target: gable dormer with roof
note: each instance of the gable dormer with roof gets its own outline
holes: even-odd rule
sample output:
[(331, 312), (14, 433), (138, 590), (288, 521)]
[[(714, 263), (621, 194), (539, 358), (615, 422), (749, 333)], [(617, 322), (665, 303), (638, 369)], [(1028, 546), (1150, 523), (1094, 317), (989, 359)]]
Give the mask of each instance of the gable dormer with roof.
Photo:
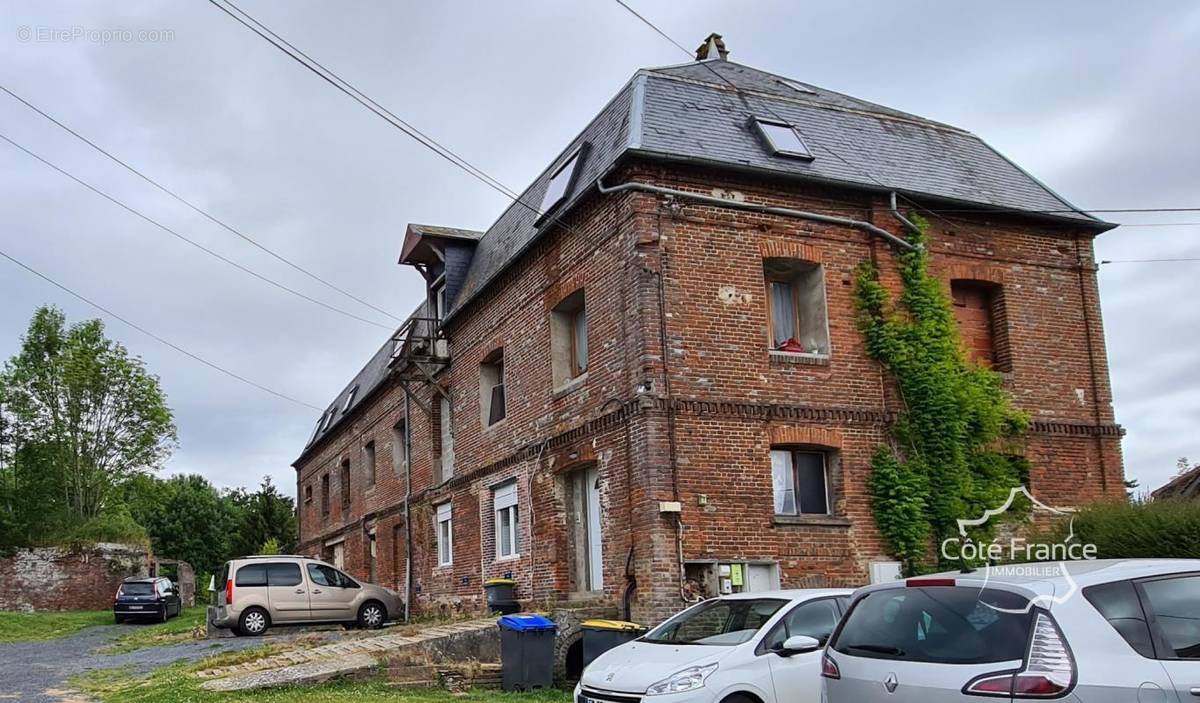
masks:
[[(1047, 504), (1066, 506), (1123, 493), (1120, 435), (1112, 411), (1091, 241), (1113, 226), (1085, 213), (966, 130), (733, 62), (723, 37), (712, 35), (699, 46), (697, 62), (639, 70), (484, 232), (409, 224), (399, 258), (425, 278), (429, 298), (333, 402), (338, 415), (315, 435), (296, 463), (304, 550), (345, 557), (347, 570), (405, 592), (414, 609), (482, 609), (483, 579), (512, 578), (523, 601), (598, 599), (648, 621), (680, 608), (681, 597), (778, 586), (862, 584), (888, 555), (872, 521), (866, 488), (871, 459), (899, 402), (878, 365), (866, 355), (854, 322), (852, 279), (862, 262), (878, 261), (886, 284), (897, 286), (891, 253), (907, 244), (906, 212), (926, 212), (931, 270), (945, 282), (968, 354), (1000, 372), (1015, 402), (1034, 419), (1022, 450), (1031, 463), (1030, 490)], [(347, 511), (324, 508), (344, 490), (350, 495)], [(335, 480), (349, 461), (348, 486)]]

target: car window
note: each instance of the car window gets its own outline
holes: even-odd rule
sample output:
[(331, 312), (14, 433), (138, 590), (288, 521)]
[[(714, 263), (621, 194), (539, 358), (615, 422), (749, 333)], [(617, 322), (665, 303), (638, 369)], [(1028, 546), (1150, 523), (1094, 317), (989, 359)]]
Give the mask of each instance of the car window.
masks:
[(120, 588), (122, 595), (131, 596), (146, 596), (154, 594), (153, 584), (146, 582), (131, 582), (129, 583), (123, 583)]
[(643, 641), (654, 643), (732, 646), (747, 642), (787, 601), (780, 599), (713, 599), (684, 611), (653, 630), (644, 637)]
[(767, 643), (767, 649), (780, 649), (787, 638), (799, 635), (808, 636), (818, 640), (823, 646), (835, 628), (839, 618), (838, 607), (834, 599), (823, 599), (802, 604), (792, 609), (772, 632)]
[(267, 586), (266, 564), (249, 564), (241, 567), (237, 570), (235, 578), (235, 585), (241, 587), (246, 587)]
[(299, 585), (302, 581), (302, 575), (298, 564), (292, 563), (272, 563), (267, 565), (267, 575), (268, 581), (271, 586), (276, 586), (287, 587)]
[(310, 579), (314, 584), (333, 587), (348, 588), (358, 588), (358, 584), (343, 573), (334, 568), (327, 565), (310, 563), (307, 567), (308, 574)]
[(1022, 610), (1028, 606), (1028, 600), (1014, 593), (990, 589), (983, 590), (963, 587), (929, 587), (893, 589), (872, 592), (858, 601), (847, 616), (845, 625), (831, 646), (835, 651), (854, 656), (952, 664), (991, 663), (1023, 659), (1032, 617)]
[(1085, 598), (1108, 622), (1136, 652), (1147, 658), (1154, 658), (1155, 654), (1150, 629), (1143, 608), (1131, 581), (1122, 581), (1089, 587), (1083, 590)]
[(1142, 582), (1142, 588), (1147, 600), (1146, 606), (1153, 614), (1156, 626), (1174, 658), (1187, 659), (1200, 659), (1200, 575)]

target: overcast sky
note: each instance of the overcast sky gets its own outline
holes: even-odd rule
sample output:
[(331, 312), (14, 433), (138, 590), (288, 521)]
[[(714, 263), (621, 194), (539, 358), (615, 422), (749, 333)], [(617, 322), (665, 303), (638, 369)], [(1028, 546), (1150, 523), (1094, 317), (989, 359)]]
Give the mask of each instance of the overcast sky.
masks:
[[(418, 274), (395, 264), (406, 222), (485, 229), (504, 208), (504, 198), (425, 150), (202, 0), (105, 3), (6, 0), (0, 7), (0, 79), (4, 86), (266, 245), (398, 316), (415, 306), (422, 291)], [(1090, 208), (1200, 207), (1200, 6), (1193, 2), (911, 2), (629, 2), (688, 48), (714, 30), (724, 34), (733, 60), (972, 130), (1079, 206)], [(243, 8), (405, 119), (517, 191), (526, 186), (639, 67), (678, 63), (682, 54), (613, 2), (334, 2), (241, 0)], [(387, 331), (313, 306), (206, 256), (0, 142), (0, 249), (200, 356), (313, 405), (325, 406), (387, 336)], [(1168, 480), (1180, 455), (1200, 460), (1200, 307), (1196, 303), (1200, 263), (1112, 263), (1101, 268), (1102, 303), (1118, 420), (1129, 430), (1124, 444), (1127, 475), (1152, 488)], [(319, 415), (218, 374), (111, 319), (108, 330), (159, 374), (177, 417), (181, 443), (168, 471), (202, 473), (221, 486), (253, 485), (267, 474), (294, 493), (293, 461)], [(288, 285), (386, 325), (392, 321), (316, 284), (161, 194), (7, 96), (0, 93), (0, 132), (202, 244)], [(55, 303), (74, 321), (98, 312), (0, 259), (0, 358), (10, 358), (35, 306)], [(1124, 227), (1100, 237), (1097, 248), (1102, 259), (1200, 257), (1200, 226)], [(1128, 224), (1200, 222), (1196, 213), (1103, 215)]]

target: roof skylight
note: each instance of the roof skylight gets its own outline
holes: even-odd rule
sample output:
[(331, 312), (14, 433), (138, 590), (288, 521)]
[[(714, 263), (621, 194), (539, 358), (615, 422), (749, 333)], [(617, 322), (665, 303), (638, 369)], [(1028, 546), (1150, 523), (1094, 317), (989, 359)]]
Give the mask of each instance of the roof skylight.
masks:
[(816, 94), (816, 91), (809, 86), (794, 80), (782, 78), (778, 79), (780, 83), (799, 92), (809, 94)]
[(356, 384), (350, 391), (347, 396), (342, 409), (342, 413), (347, 412), (351, 406), (355, 398), (356, 394), (358, 390), (358, 386)]
[(551, 178), (544, 196), (540, 209), (543, 218), (565, 199), (573, 183), (581, 159), (582, 147), (575, 150), (563, 163)]
[(755, 123), (760, 133), (772, 151), (776, 155), (787, 156), (810, 160), (814, 158), (800, 134), (793, 125), (782, 122), (765, 120), (756, 118)]

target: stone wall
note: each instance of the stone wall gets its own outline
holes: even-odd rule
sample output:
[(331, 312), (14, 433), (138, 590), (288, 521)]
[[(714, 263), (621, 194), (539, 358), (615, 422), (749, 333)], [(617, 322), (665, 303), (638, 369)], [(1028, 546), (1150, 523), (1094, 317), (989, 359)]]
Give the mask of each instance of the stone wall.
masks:
[(150, 558), (147, 548), (136, 545), (100, 543), (88, 547), (72, 548), (43, 548), (21, 549), (10, 557), (0, 559), (0, 611), (43, 611), (104, 610), (112, 607), (114, 594), (124, 578), (132, 576), (145, 576), (149, 573)]

